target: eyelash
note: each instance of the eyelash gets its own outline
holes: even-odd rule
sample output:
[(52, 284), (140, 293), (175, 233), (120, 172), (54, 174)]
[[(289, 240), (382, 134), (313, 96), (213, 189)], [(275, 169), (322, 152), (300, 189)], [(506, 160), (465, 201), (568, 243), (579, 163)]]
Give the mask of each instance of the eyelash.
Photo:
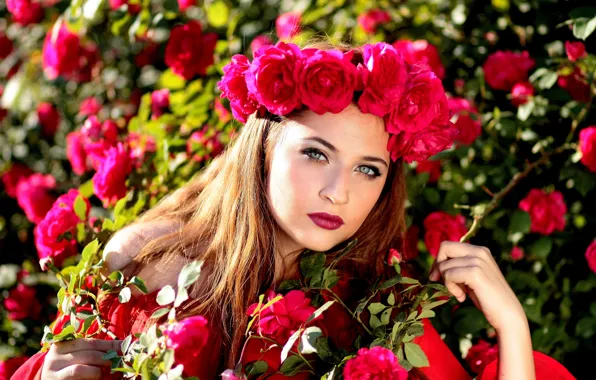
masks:
[[(323, 160), (315, 158), (313, 158), (311, 154), (318, 154), (326, 158), (325, 154), (319, 150), (315, 148), (307, 148), (301, 151), (301, 153), (305, 155), (309, 158), (309, 160), (315, 161), (319, 163), (323, 162)], [(359, 173), (364, 175), (368, 180), (373, 180), (377, 177), (381, 176), (380, 172), (376, 167), (372, 166), (362, 166), (369, 169), (372, 171), (372, 174), (367, 174), (363, 172), (359, 172)]]

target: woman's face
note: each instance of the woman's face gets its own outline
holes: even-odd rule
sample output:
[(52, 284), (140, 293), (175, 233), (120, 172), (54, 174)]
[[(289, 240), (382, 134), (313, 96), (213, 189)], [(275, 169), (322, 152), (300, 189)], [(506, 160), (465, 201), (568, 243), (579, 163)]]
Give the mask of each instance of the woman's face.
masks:
[(375, 115), (361, 113), (357, 106), (353, 104), (340, 113), (319, 115), (309, 110), (295, 117), (282, 126), (283, 130), (274, 148), (270, 166), (268, 189), (269, 206), (284, 235), (282, 239), (285, 251), (289, 252), (305, 248), (318, 251), (325, 251), (348, 239), (356, 233), (377, 201), (385, 184), (390, 157), (387, 147), (389, 136), (385, 129), (383, 120)]

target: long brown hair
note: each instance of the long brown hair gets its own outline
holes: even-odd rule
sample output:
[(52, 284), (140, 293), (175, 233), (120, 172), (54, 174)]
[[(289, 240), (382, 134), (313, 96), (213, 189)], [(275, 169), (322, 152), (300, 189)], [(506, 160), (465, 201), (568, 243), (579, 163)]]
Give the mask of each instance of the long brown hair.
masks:
[[(157, 260), (168, 263), (178, 257), (204, 260), (208, 277), (201, 288), (198, 297), (185, 305), (180, 316), (203, 315), (221, 327), (221, 337), (224, 349), (224, 363), (227, 368), (233, 368), (239, 359), (248, 320), (245, 313), (249, 305), (273, 285), (278, 228), (267, 203), (267, 178), (274, 148), (287, 119), (267, 113), (263, 115), (252, 114), (236, 137), (208, 167), (188, 183), (165, 198), (138, 218), (135, 223), (163, 220), (182, 221), (181, 231), (159, 237), (146, 244), (135, 258), (135, 268)], [(401, 248), (405, 224), (405, 210), (406, 190), (402, 161), (390, 163), (387, 180), (377, 203), (353, 238), (358, 238), (358, 244), (345, 259), (355, 276), (370, 278), (383, 272), (383, 260), (390, 247)], [(334, 47), (328, 44), (316, 43), (317, 48)], [(331, 259), (339, 245), (327, 253)]]

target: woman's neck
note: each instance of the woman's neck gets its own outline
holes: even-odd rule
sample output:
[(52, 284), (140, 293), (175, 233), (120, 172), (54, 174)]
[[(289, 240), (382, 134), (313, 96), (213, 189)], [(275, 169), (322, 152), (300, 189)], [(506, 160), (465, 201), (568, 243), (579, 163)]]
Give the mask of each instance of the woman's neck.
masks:
[(299, 262), (298, 261), (300, 254), (305, 248), (297, 244), (285, 234), (279, 234), (282, 235), (277, 238), (277, 246), (280, 247), (276, 250), (275, 257), (275, 264), (274, 285), (276, 286), (283, 281), (287, 279), (294, 278), (298, 275)]

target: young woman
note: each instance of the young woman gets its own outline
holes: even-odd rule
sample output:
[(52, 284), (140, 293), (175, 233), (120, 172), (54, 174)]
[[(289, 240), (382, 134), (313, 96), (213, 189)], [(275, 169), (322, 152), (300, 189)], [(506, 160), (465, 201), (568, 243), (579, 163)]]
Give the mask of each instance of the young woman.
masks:
[[(203, 315), (210, 321), (210, 345), (196, 356), (201, 380), (216, 378), (225, 368), (233, 368), (240, 359), (244, 364), (260, 358), (258, 343), (250, 343), (243, 351), (248, 307), (267, 289), (274, 289), (282, 280), (298, 277), (297, 261), (304, 250), (326, 251), (330, 260), (343, 243), (356, 237), (359, 243), (342, 262), (341, 268), (347, 291), (357, 293), (367, 279), (382, 276), (387, 250), (402, 246), (406, 193), (402, 157), (420, 152), (426, 141), (402, 141), (406, 138), (415, 139), (417, 135), (394, 133), (390, 119), (378, 116), (392, 89), (411, 80), (398, 77), (390, 46), (380, 44), (359, 49), (338, 51), (322, 44), (308, 51), (280, 43), (258, 52), (252, 65), (236, 55), (220, 86), (231, 102), (235, 117), (247, 123), (229, 147), (199, 176), (141, 216), (138, 221), (118, 232), (105, 248), (108, 259), (105, 273), (120, 269), (128, 276), (137, 275), (146, 280), (150, 295), (136, 295), (128, 304), (119, 304), (114, 297), (104, 300), (101, 308), (119, 339), (145, 329), (155, 305), (155, 291), (168, 284), (175, 285), (179, 269), (189, 260), (204, 259), (203, 272), (180, 316)], [(528, 322), (519, 301), (506, 282), (488, 248), (455, 242), (443, 242), (429, 280), (442, 281), (460, 302), (469, 295), (498, 333), (499, 359), (486, 367), (481, 379), (574, 379), (560, 364), (545, 355), (532, 351)], [(102, 353), (118, 348), (118, 341), (81, 339), (51, 345), (49, 352), (36, 354), (14, 375), (13, 379), (99, 379), (106, 374)], [(430, 366), (410, 372), (410, 379), (456, 380), (471, 379), (428, 322), (423, 336), (416, 339), (429, 358)], [(327, 317), (331, 334), (341, 335), (354, 330), (338, 312)], [(314, 80), (308, 76), (308, 62), (322, 63), (329, 76)], [(272, 368), (279, 365), (279, 354), (264, 358)], [(431, 110), (442, 113), (442, 97), (436, 98)], [(294, 93), (283, 86), (293, 79), (298, 87)], [(428, 119), (428, 124), (442, 120), (449, 129), (443, 115)], [(348, 88), (326, 91), (331, 82)], [(367, 91), (365, 86), (382, 88), (383, 93)], [(417, 103), (402, 111), (415, 114)], [(262, 70), (276, 66), (279, 70), (273, 74)], [(363, 64), (358, 70), (339, 66)], [(402, 148), (409, 143), (416, 145), (408, 151)], [(281, 374), (268, 379), (286, 379)], [(427, 146), (427, 154), (437, 153)], [(309, 378), (303, 373), (293, 378)]]

